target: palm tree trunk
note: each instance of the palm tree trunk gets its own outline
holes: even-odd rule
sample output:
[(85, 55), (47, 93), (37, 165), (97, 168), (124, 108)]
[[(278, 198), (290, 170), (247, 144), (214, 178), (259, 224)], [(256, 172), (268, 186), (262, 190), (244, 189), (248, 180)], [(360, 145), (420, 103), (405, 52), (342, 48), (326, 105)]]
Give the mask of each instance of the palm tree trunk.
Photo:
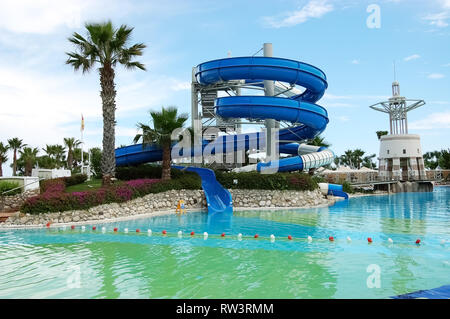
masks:
[(100, 77), (101, 91), (100, 95), (102, 99), (103, 115), (103, 150), (101, 162), (101, 168), (103, 176), (103, 180), (102, 181), (103, 185), (109, 185), (111, 182), (111, 178), (114, 178), (115, 174), (115, 112), (116, 108), (115, 99), (116, 94), (114, 80), (115, 73), (111, 65), (105, 64), (100, 70)]
[(171, 178), (171, 162), (170, 145), (164, 145), (163, 148), (162, 170), (162, 180), (170, 180)]
[(25, 176), (31, 176), (32, 166), (33, 166), (31, 162), (32, 161), (26, 161), (25, 168)]
[(1, 160), (0, 161), (0, 177), (4, 176), (3, 175), (2, 166), (3, 164)]
[(13, 176), (16, 176), (17, 166), (17, 151), (18, 150), (14, 149), (13, 158)]
[(71, 149), (69, 149), (68, 152), (67, 161), (68, 169), (71, 170), (72, 170), (73, 164), (73, 153)]

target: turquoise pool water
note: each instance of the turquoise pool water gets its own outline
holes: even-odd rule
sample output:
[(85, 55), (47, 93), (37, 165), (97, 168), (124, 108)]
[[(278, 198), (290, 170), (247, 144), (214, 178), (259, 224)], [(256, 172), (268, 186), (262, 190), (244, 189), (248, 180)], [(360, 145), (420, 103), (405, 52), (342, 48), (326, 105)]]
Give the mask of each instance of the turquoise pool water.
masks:
[[(0, 230), (0, 298), (386, 298), (423, 289), (430, 289), (450, 284), (450, 187), (437, 187), (433, 193), (412, 193), (354, 198), (330, 207), (315, 209), (235, 212), (233, 218), (215, 219), (202, 212), (186, 214), (182, 216), (170, 215), (106, 224), (97, 224), (97, 230), (93, 231), (90, 224), (83, 233), (79, 225), (74, 229)], [(176, 234), (180, 229), (184, 233), (180, 239)], [(275, 242), (270, 241), (270, 234), (275, 234)], [(240, 233), (244, 234), (241, 242), (236, 235)], [(152, 228), (152, 236), (148, 236), (147, 228)], [(168, 236), (162, 236), (161, 230), (167, 230)], [(206, 240), (202, 237), (205, 230), (209, 235)], [(373, 243), (368, 244), (367, 237), (372, 237)], [(312, 243), (306, 240), (307, 236), (312, 236)], [(334, 243), (328, 240), (329, 236), (334, 236)], [(102, 234), (101, 226), (106, 227), (106, 232)], [(421, 245), (414, 244), (419, 237)], [(116, 233), (112, 232), (114, 227), (120, 230)], [(130, 233), (123, 233), (126, 227)], [(192, 230), (196, 236), (189, 236)]]

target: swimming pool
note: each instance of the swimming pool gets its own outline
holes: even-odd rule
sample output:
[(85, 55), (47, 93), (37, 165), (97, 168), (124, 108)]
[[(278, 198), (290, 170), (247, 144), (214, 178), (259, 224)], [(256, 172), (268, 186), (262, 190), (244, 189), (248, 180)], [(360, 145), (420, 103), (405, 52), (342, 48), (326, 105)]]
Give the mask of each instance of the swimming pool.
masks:
[[(0, 298), (386, 298), (423, 289), (430, 289), (450, 284), (450, 187), (437, 187), (433, 193), (404, 193), (392, 195), (353, 198), (330, 207), (314, 209), (236, 212), (231, 219), (211, 220), (207, 213), (189, 213), (183, 216), (169, 215), (98, 225), (95, 231), (88, 225), (83, 232), (81, 227), (61, 229), (0, 230)], [(147, 235), (147, 228), (152, 228), (152, 236)], [(241, 241), (236, 237), (239, 233), (244, 234)], [(417, 238), (421, 239), (420, 245), (414, 244)], [(208, 232), (208, 239), (204, 239), (203, 232)], [(312, 236), (312, 242), (308, 242), (307, 236)], [(161, 235), (163, 230), (167, 231), (167, 236)], [(276, 241), (269, 240), (272, 233)], [(182, 230), (181, 239), (176, 233)], [(367, 237), (374, 241), (369, 245)], [(331, 235), (335, 241), (328, 241)], [(105, 233), (100, 229), (106, 227)]]

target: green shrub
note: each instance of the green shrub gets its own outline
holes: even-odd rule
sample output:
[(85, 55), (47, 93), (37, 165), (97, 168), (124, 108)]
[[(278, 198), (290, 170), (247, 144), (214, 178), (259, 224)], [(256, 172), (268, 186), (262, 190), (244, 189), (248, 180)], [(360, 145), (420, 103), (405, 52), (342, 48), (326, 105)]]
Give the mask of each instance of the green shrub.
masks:
[[(16, 182), (0, 181), (0, 194), (11, 190), (16, 188), (20, 186), (19, 183)], [(6, 192), (5, 196), (10, 196), (18, 194), (22, 192), (22, 188), (19, 188), (15, 190), (7, 193)]]
[(347, 193), (351, 193), (349, 194), (355, 193), (355, 190), (354, 189), (349, 182), (345, 181), (344, 181), (342, 185), (343, 187), (343, 191)]
[(62, 183), (64, 186), (64, 188), (75, 185), (83, 183), (87, 180), (87, 175), (85, 174), (76, 174), (69, 177), (64, 177), (52, 179), (42, 180), (40, 183), (41, 193), (47, 192), (47, 188), (51, 187), (55, 184), (61, 185)]
[(65, 183), (66, 187), (75, 185), (83, 183), (87, 180), (87, 175), (85, 174), (76, 174), (69, 177), (64, 177), (63, 179)]
[[(215, 172), (217, 180), (226, 188), (233, 189), (254, 189), (277, 190), (313, 190), (318, 187), (317, 183), (310, 175), (303, 173), (286, 173), (264, 174), (256, 172), (246, 172), (238, 173), (218, 171)], [(238, 184), (234, 184), (236, 180)]]
[[(151, 179), (160, 179), (162, 175), (162, 167), (160, 166), (145, 164), (137, 166), (133, 166), (117, 167), (116, 170), (116, 178), (123, 181), (146, 178)], [(177, 169), (171, 168), (171, 179), (177, 179), (184, 178), (188, 175), (198, 176), (196, 173), (183, 171)]]

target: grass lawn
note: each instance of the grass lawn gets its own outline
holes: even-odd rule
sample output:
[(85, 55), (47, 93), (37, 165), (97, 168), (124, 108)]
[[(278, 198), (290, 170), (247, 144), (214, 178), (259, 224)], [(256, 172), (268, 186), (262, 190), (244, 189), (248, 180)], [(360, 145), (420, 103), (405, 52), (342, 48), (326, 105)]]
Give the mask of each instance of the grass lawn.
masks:
[(75, 192), (87, 191), (97, 189), (101, 187), (102, 181), (101, 179), (93, 179), (89, 181), (86, 181), (83, 183), (75, 185), (70, 186), (66, 188), (66, 192), (70, 193)]

